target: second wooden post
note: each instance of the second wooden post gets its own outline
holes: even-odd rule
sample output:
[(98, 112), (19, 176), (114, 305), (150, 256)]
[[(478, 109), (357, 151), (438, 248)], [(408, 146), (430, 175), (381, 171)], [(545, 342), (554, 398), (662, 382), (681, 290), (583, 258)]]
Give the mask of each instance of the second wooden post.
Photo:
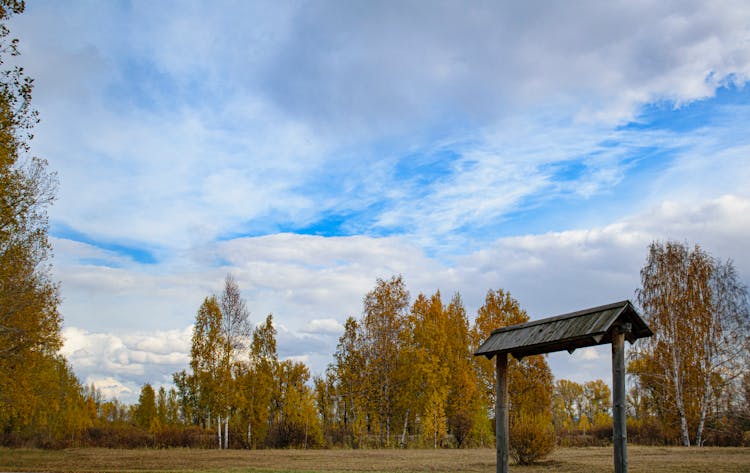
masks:
[(627, 473), (628, 469), (627, 444), (626, 413), (625, 372), (624, 337), (630, 330), (630, 324), (624, 324), (613, 329), (612, 336), (612, 375), (613, 397), (613, 432), (614, 454), (614, 469), (615, 473)]
[(495, 408), (496, 424), (496, 473), (509, 473), (509, 441), (508, 407), (507, 370), (507, 353), (498, 353), (496, 357), (496, 404)]

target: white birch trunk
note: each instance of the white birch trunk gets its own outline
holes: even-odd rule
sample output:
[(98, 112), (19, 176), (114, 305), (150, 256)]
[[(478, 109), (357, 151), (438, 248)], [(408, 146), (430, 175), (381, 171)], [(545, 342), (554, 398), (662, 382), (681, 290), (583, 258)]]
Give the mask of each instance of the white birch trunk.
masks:
[(706, 373), (704, 383), (704, 390), (703, 395), (701, 401), (700, 416), (699, 421), (697, 428), (696, 435), (696, 446), (702, 446), (703, 442), (702, 434), (705, 424), (710, 395), (711, 386), (710, 385), (710, 376)]
[(248, 419), (247, 424), (247, 443), (248, 447), (253, 448), (253, 421)]
[(229, 431), (228, 432), (229, 421), (229, 417), (228, 415), (225, 419), (224, 430), (224, 449), (228, 449)]
[(217, 423), (218, 429), (217, 427), (218, 443), (218, 447), (221, 451), (222, 447), (222, 425), (221, 416), (217, 416)]
[(675, 349), (672, 357), (672, 375), (675, 392), (675, 401), (680, 421), (681, 439), (683, 446), (690, 447), (690, 441), (687, 421), (684, 404), (682, 389), (683, 389), (680, 368), (680, 364), (681, 358), (678, 349)]
[(401, 448), (405, 448), (406, 444), (406, 436), (408, 424), (409, 410), (410, 409), (407, 409), (404, 420), (404, 425), (401, 438), (400, 444)]
[(436, 413), (433, 420), (434, 424), (433, 423), (434, 428), (433, 437), (433, 449), (437, 449), (437, 445), (438, 429), (439, 431), (438, 425), (439, 419), (438, 421), (438, 416)]

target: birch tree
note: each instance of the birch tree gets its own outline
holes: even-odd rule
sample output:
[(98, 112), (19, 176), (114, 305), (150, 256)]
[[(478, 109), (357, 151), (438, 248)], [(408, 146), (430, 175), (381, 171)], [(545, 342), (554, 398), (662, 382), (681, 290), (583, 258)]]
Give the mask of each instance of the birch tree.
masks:
[(697, 245), (691, 249), (685, 244), (676, 242), (652, 242), (646, 263), (641, 271), (641, 287), (637, 291), (637, 297), (645, 318), (656, 335), (641, 343), (633, 355), (632, 371), (639, 377), (640, 384), (657, 398), (655, 403), (665, 410), (664, 419), (674, 418), (678, 424), (680, 441), (683, 446), (690, 446), (693, 440), (698, 445), (702, 445), (706, 419), (717, 388), (737, 379), (747, 361), (749, 312), (746, 287), (741, 284), (731, 261), (719, 262)]
[[(197, 313), (191, 342), (190, 362), (197, 404), (201, 412), (200, 417), (210, 428), (212, 415), (216, 416), (220, 408), (221, 397), (220, 386), (216, 375), (222, 367), (222, 356), (224, 344), (221, 328), (221, 311), (215, 295), (205, 298)], [(189, 388), (189, 380), (185, 380), (186, 389)]]
[(252, 330), (249, 318), (249, 311), (244, 300), (241, 296), (239, 286), (234, 277), (230, 274), (226, 276), (223, 292), (218, 299), (220, 308), (221, 318), (220, 330), (222, 343), (221, 348), (222, 352), (220, 358), (221, 363), (216, 374), (221, 396), (221, 402), (219, 408), (219, 431), (223, 420), (224, 434), (224, 448), (228, 448), (229, 442), (229, 425), (230, 417), (239, 400), (239, 395), (236, 391), (233, 374), (237, 372), (237, 364), (240, 354), (245, 351), (251, 338)]
[(486, 442), (490, 427), (486, 420), (486, 412), (482, 407), (479, 385), (474, 368), (475, 358), (470, 350), (471, 344), (468, 318), (460, 294), (456, 292), (445, 309), (445, 327), (447, 344), (445, 348), (445, 362), (449, 369), (448, 385), (449, 389), (448, 393), (446, 411), (449, 432), (454, 436), (459, 446), (474, 445), (480, 445)]
[(240, 384), (244, 401), (243, 406), (246, 418), (248, 443), (252, 449), (265, 444), (270, 424), (271, 402), (275, 392), (275, 377), (278, 372), (278, 357), (276, 345), (276, 330), (273, 325), (273, 318), (270, 313), (264, 322), (254, 329), (250, 351), (250, 358), (246, 375), (241, 378)]
[(561, 379), (556, 381), (554, 388), (553, 397), (554, 416), (556, 425), (558, 429), (569, 429), (573, 427), (578, 419), (583, 415), (584, 407), (584, 389), (582, 385), (573, 381), (565, 379)]
[(747, 288), (742, 283), (730, 259), (723, 262), (715, 260), (710, 282), (712, 318), (699, 328), (704, 342), (700, 348), (700, 358), (699, 365), (703, 380), (703, 396), (696, 436), (696, 444), (702, 445), (710, 400), (717, 395), (724, 385), (731, 383), (737, 386), (737, 392), (742, 382), (742, 377), (750, 367), (750, 307), (748, 300)]
[(378, 279), (375, 288), (365, 296), (362, 322), (364, 351), (367, 362), (366, 368), (367, 378), (367, 398), (370, 404), (369, 409), (377, 426), (379, 447), (389, 444), (392, 425), (397, 406), (398, 374), (401, 367), (401, 335), (404, 325), (409, 304), (409, 295), (402, 277), (398, 275), (388, 280)]
[(598, 379), (584, 383), (582, 392), (583, 396), (583, 401), (582, 410), (583, 414), (587, 416), (594, 425), (600, 426), (610, 422), (609, 411), (612, 406), (612, 395), (609, 387), (602, 379)]
[(415, 299), (408, 317), (408, 330), (404, 330), (404, 358), (403, 373), (407, 387), (402, 401), (406, 411), (422, 419), (423, 439), (424, 444), (436, 448), (447, 432), (447, 420), (446, 409), (448, 400), (450, 367), (447, 363), (447, 356), (449, 352), (444, 308), (439, 291), (430, 297), (420, 294)]
[(285, 360), (279, 363), (275, 380), (277, 385), (272, 402), (272, 441), (271, 446), (278, 448), (286, 448), (292, 446), (305, 448), (322, 445), (322, 435), (320, 423), (315, 407), (314, 394), (307, 384), (310, 379), (309, 369), (303, 363)]
[(338, 420), (341, 424), (343, 441), (346, 445), (353, 448), (361, 445), (365, 422), (364, 399), (365, 393), (366, 373), (365, 369), (366, 361), (363, 344), (363, 336), (358, 323), (354, 317), (348, 317), (344, 326), (344, 333), (339, 339), (336, 351), (334, 355), (334, 364), (332, 368), (334, 374), (338, 405), (337, 412)]

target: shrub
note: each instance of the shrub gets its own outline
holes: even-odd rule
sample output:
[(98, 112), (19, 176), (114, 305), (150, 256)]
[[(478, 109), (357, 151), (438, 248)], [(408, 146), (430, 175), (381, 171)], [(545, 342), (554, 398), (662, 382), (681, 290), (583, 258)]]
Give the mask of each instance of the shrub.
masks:
[(551, 453), (555, 446), (555, 440), (554, 427), (549, 417), (542, 415), (532, 415), (521, 413), (514, 418), (510, 426), (509, 445), (510, 455), (516, 463), (523, 465), (527, 465), (543, 458)]
[(627, 418), (627, 428), (628, 442), (641, 445), (669, 445), (669, 435), (662, 429), (662, 424), (658, 419), (651, 417), (646, 417), (639, 419)]

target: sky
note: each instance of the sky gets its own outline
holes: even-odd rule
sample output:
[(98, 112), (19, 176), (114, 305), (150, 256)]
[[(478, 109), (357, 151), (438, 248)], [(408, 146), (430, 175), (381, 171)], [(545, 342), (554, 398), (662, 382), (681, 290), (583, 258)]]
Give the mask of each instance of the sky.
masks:
[[(35, 79), (33, 103), (40, 116), (31, 152), (46, 159), (60, 181), (55, 204), (49, 208), (54, 278), (61, 283), (64, 353), (81, 380), (124, 402), (136, 402), (142, 383), (169, 386), (172, 373), (188, 367), (192, 323), (204, 297), (221, 291), (226, 274), (235, 275), (255, 324), (274, 314), (281, 357), (304, 361), (315, 375), (325, 371), (348, 316), (360, 317), (363, 297), (379, 279), (402, 273), (412, 297), (440, 291), (446, 302), (459, 291), (472, 320), (490, 288), (510, 291), (533, 320), (634, 297), (650, 242), (673, 240), (701, 246), (717, 258), (732, 260), (744, 282), (750, 282), (750, 133), (750, 4), (744, 1), (381, 1), (215, 1), (39, 1), (28, 2), (26, 12), (10, 21), (26, 73)], [(608, 346), (549, 356), (554, 377), (582, 382), (611, 376)]]

